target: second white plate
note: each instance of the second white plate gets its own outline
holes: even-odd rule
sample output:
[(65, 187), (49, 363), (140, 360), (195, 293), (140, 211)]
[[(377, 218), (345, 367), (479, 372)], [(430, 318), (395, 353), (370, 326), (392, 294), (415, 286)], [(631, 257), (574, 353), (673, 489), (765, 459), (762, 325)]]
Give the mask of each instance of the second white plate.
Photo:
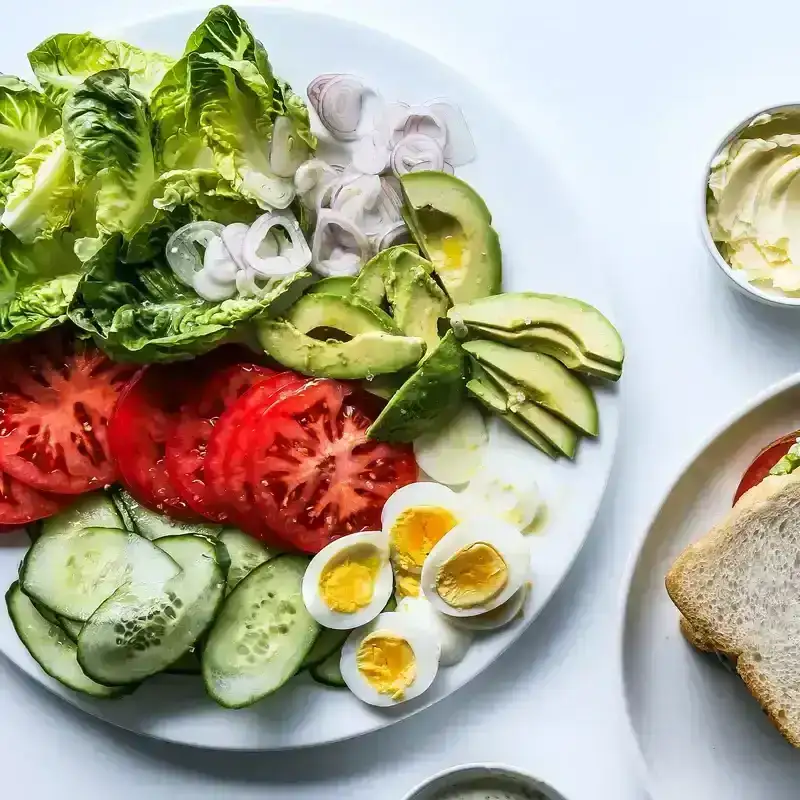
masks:
[(708, 441), (688, 465), (664, 500), (631, 567), (625, 602), (622, 636), (623, 687), (629, 717), (644, 764), (653, 800), (681, 800), (704, 797), (725, 798), (732, 800), (796, 800), (800, 791), (800, 754), (775, 730), (736, 674), (727, 671), (715, 657), (697, 652), (685, 642), (678, 629), (678, 613), (665, 591), (664, 578), (670, 566), (685, 546), (705, 534), (731, 506), (733, 495), (744, 471), (762, 447), (782, 435), (800, 429), (800, 373), (765, 391)]

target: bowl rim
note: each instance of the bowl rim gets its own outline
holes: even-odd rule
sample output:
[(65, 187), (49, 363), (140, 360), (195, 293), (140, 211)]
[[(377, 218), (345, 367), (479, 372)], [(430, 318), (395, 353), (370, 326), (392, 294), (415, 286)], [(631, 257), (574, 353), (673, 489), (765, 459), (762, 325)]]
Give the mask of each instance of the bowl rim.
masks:
[[(563, 794), (549, 783), (522, 769), (498, 762), (469, 762), (444, 769), (430, 776), (418, 784), (405, 795), (402, 800), (430, 800), (427, 796), (422, 794), (427, 790), (435, 789), (458, 788), (457, 778), (463, 774), (468, 778), (478, 779), (495, 774), (502, 778), (506, 778), (519, 783), (525, 788), (535, 790), (544, 794), (548, 800), (568, 800)], [(477, 773), (469, 776), (470, 771)]]
[(800, 101), (774, 104), (751, 113), (727, 132), (713, 150), (705, 165), (700, 202), (700, 217), (701, 233), (705, 245), (712, 259), (727, 278), (733, 282), (734, 287), (748, 296), (765, 304), (780, 307), (800, 307), (800, 297), (784, 296), (770, 292), (752, 283), (738, 270), (734, 270), (721, 254), (711, 234), (707, 213), (707, 204), (708, 182), (713, 164), (721, 151), (760, 116), (774, 113), (787, 109), (794, 109), (800, 112)]

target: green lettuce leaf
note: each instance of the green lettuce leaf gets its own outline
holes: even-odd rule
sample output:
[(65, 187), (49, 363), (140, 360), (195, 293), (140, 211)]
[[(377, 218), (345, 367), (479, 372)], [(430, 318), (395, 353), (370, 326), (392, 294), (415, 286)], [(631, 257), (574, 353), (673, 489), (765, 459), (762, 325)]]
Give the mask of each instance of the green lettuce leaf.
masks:
[(143, 98), (131, 88), (128, 72), (116, 69), (101, 72), (89, 77), (72, 92), (64, 106), (63, 121), (67, 147), (73, 156), (77, 181), (91, 186), (90, 195), (94, 197), (96, 234), (78, 242), (79, 254), (83, 257), (90, 256), (108, 236), (120, 231), (127, 239), (157, 222), (159, 213), (151, 203), (157, 175), (151, 140), (150, 117)]
[(28, 54), (30, 64), (45, 93), (58, 105), (63, 104), (69, 92), (78, 86), (88, 77), (98, 72), (120, 68), (130, 72), (132, 89), (147, 97), (160, 82), (165, 73), (175, 62), (169, 57), (158, 53), (145, 51), (123, 42), (100, 39), (89, 33), (79, 34), (63, 33), (48, 38)]
[(273, 106), (277, 115), (286, 116), (291, 120), (295, 134), (306, 144), (310, 151), (316, 150), (317, 144), (317, 138), (311, 131), (310, 119), (307, 107), (302, 97), (293, 92), (289, 84), (278, 78), (275, 82), (273, 97)]
[(14, 164), (16, 160), (30, 153), (40, 139), (50, 134), (61, 126), (60, 113), (40, 91), (26, 82), (9, 75), (0, 75), (0, 198), (9, 192), (15, 175)]
[(73, 251), (73, 237), (67, 233), (57, 234), (54, 238), (31, 245), (22, 244), (10, 231), (1, 231), (0, 236), (0, 341), (8, 341), (41, 332), (67, 320), (67, 310), (81, 276), (81, 265)]
[(121, 240), (118, 235), (109, 239), (87, 265), (87, 272), (80, 282), (69, 310), (69, 317), (78, 327), (90, 333), (99, 346), (116, 360), (142, 362), (168, 361), (188, 358), (211, 349), (224, 340), (243, 338), (246, 334), (246, 323), (258, 317), (280, 315), (295, 301), (313, 278), (305, 272), (277, 282), (261, 296), (237, 297), (217, 303), (205, 301), (178, 281), (161, 256), (146, 264), (132, 265), (121, 260)]
[(14, 177), (7, 196), (5, 208), (0, 220), (0, 226), (12, 231), (23, 243), (30, 243), (49, 238), (56, 232), (68, 226), (75, 209), (77, 194), (72, 160), (66, 147), (63, 133), (60, 129), (40, 140), (29, 154), (14, 163)]

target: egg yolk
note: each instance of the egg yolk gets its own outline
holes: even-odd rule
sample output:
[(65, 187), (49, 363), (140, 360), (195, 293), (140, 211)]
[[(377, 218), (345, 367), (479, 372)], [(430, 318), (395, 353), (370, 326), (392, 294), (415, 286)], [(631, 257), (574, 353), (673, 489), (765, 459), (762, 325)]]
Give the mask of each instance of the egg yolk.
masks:
[(395, 563), (399, 569), (413, 573), (420, 571), (425, 560), (433, 548), (458, 522), (454, 515), (446, 509), (432, 506), (410, 508), (401, 513), (391, 528), (390, 541)]
[(467, 609), (485, 604), (501, 593), (508, 583), (508, 567), (500, 553), (487, 543), (477, 542), (462, 548), (441, 565), (437, 573), (435, 587), (438, 594), (447, 604), (454, 608)]
[(356, 656), (357, 668), (372, 688), (380, 694), (388, 695), (395, 700), (401, 700), (404, 696), (405, 692), (413, 683), (416, 678), (416, 661), (413, 649), (405, 639), (387, 632), (376, 631), (366, 637), (359, 646)]
[(353, 613), (367, 606), (372, 600), (376, 579), (381, 567), (381, 558), (377, 548), (367, 545), (360, 547), (352, 547), (342, 551), (327, 563), (320, 574), (319, 587), (319, 594), (324, 603), (333, 611), (341, 613)]

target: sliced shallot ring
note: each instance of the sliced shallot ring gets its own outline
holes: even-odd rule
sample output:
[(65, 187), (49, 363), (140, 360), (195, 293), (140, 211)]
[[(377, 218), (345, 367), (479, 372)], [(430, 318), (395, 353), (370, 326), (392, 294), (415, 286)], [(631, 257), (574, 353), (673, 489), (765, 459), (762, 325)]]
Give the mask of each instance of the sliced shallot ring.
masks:
[(194, 278), (194, 288), (198, 295), (205, 300), (211, 302), (219, 302), (229, 298), (236, 294), (236, 284), (235, 279), (228, 282), (223, 282), (216, 279), (209, 271), (204, 268), (197, 273)]
[(425, 105), (444, 122), (447, 132), (447, 139), (444, 149), (445, 161), (455, 167), (461, 166), (474, 160), (477, 154), (474, 141), (463, 113), (458, 106), (444, 99), (435, 99)]
[(359, 137), (358, 128), (361, 121), (364, 95), (368, 90), (361, 80), (352, 75), (342, 74), (328, 74), (316, 78), (309, 86), (307, 92), (311, 104), (323, 125), (334, 138), (345, 141), (353, 141)]
[(233, 260), (239, 269), (244, 269), (245, 265), (243, 257), (243, 251), (244, 239), (249, 229), (249, 225), (242, 223), (232, 223), (224, 227), (221, 237)]
[[(287, 277), (307, 267), (311, 261), (312, 255), (296, 219), (289, 211), (265, 213), (252, 224), (244, 240), (243, 255), (246, 266), (259, 274), (270, 277)], [(267, 239), (276, 226), (285, 230), (288, 236), (290, 245), (285, 252), (264, 257), (259, 254), (259, 248)]]
[(205, 251), (203, 262), (203, 271), (209, 274), (216, 281), (222, 283), (233, 283), (238, 269), (237, 265), (221, 236), (216, 236), (209, 243)]
[(377, 251), (380, 252), (393, 246), (411, 242), (411, 236), (405, 222), (401, 221), (394, 224), (383, 232), (377, 242)]
[(399, 177), (412, 172), (426, 170), (441, 171), (444, 165), (444, 157), (442, 149), (436, 141), (430, 137), (423, 134), (414, 133), (404, 137), (394, 148), (391, 155), (391, 164), (393, 172)]
[(169, 237), (165, 250), (165, 255), (170, 266), (177, 278), (187, 286), (193, 287), (194, 277), (196, 273), (202, 269), (202, 261), (195, 245), (199, 245), (206, 249), (214, 238), (220, 236), (224, 227), (221, 223), (206, 221), (190, 222), (177, 230)]
[[(313, 241), (312, 252), (312, 265), (319, 274), (326, 276), (355, 275), (372, 254), (368, 238), (353, 222), (339, 212), (326, 210), (319, 215)], [(341, 247), (342, 237), (327, 229), (335, 227), (348, 234), (352, 239), (353, 247), (347, 248)], [(325, 249), (328, 244), (325, 237), (328, 236), (340, 245), (331, 247), (331, 254), (325, 254)]]
[(352, 166), (361, 173), (379, 175), (388, 168), (391, 152), (389, 141), (386, 132), (376, 129), (359, 139), (352, 149)]
[(448, 138), (448, 130), (446, 122), (432, 109), (427, 106), (417, 106), (409, 109), (408, 113), (403, 125), (402, 132), (405, 137), (414, 134), (426, 135), (435, 141), (444, 152)]

